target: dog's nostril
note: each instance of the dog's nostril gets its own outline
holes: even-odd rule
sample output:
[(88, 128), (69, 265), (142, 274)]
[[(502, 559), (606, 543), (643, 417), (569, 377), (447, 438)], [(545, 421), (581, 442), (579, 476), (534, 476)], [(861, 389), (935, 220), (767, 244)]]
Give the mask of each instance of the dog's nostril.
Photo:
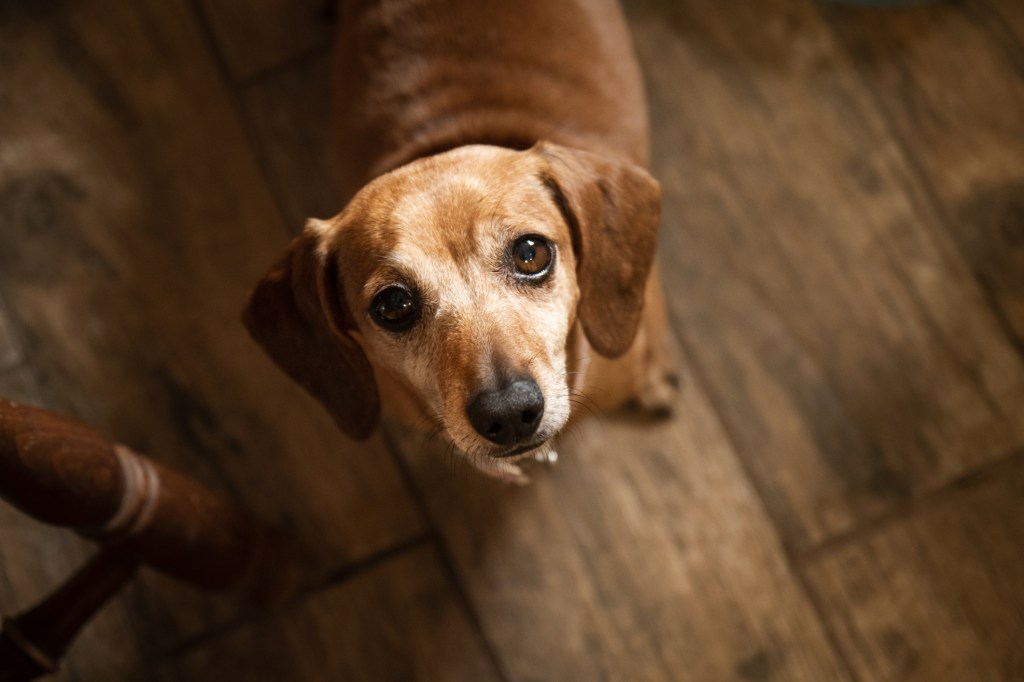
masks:
[(536, 383), (531, 378), (518, 378), (499, 388), (480, 392), (467, 406), (467, 415), (471, 424), (480, 435), (496, 444), (505, 446), (524, 442), (536, 432), (544, 411), (544, 397)]

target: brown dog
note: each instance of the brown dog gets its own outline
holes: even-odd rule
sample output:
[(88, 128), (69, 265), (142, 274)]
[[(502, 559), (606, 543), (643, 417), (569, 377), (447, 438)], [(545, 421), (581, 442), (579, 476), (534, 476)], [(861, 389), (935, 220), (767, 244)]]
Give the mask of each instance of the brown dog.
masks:
[(337, 52), (335, 102), (344, 211), (328, 221), (313, 220), (255, 289), (244, 317), (251, 334), (283, 369), (324, 404), (347, 435), (361, 440), (374, 430), (382, 406), (406, 425), (439, 430), (487, 474), (519, 479), (518, 457), (545, 455), (582, 400), (608, 410), (632, 401), (657, 412), (668, 409), (675, 393), (674, 372), (665, 350), (665, 314), (653, 262), (660, 213), (660, 189), (644, 169), (648, 159), (647, 113), (639, 70), (619, 7), (609, 0), (385, 1), (343, 3)]

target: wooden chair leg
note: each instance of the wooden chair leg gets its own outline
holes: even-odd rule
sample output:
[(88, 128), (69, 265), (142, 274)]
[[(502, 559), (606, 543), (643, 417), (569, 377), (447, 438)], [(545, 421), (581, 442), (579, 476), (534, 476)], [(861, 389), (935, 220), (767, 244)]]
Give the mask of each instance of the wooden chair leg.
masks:
[(134, 577), (138, 568), (138, 560), (111, 548), (102, 548), (94, 558), (42, 602), (14, 618), (5, 619), (0, 637), (0, 682), (22, 682), (55, 672), (62, 656), (82, 626), (113, 596)]
[(102, 545), (98, 555), (43, 602), (13, 619), (5, 619), (0, 644), (0, 682), (32, 679), (53, 670), (77, 632), (106, 601), (131, 579), (141, 564), (207, 589), (241, 591), (253, 601), (264, 603), (283, 597), (296, 583), (297, 567), (289, 540), (259, 523), (245, 512), (194, 481), (106, 439), (88, 427), (46, 411), (0, 400), (0, 497), (22, 511), (46, 523), (69, 527)]

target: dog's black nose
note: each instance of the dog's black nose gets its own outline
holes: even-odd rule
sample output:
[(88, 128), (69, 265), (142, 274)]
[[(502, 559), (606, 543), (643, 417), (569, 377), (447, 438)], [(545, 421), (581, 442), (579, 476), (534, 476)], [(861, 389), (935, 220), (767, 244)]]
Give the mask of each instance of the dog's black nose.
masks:
[(520, 378), (494, 390), (487, 390), (480, 393), (468, 404), (467, 411), (470, 422), (479, 434), (493, 443), (506, 446), (521, 443), (535, 433), (540, 423), (544, 408), (544, 396), (534, 380), (529, 378)]

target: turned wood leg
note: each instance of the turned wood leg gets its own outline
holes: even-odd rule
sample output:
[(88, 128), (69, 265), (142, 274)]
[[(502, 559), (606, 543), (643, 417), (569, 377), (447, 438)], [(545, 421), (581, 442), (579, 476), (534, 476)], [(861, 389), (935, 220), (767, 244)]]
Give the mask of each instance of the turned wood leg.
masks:
[(52, 671), (77, 632), (106, 601), (133, 577), (139, 565), (148, 566), (206, 589), (239, 591), (255, 602), (264, 603), (283, 596), (294, 584), (297, 571), (290, 542), (207, 488), (122, 446), (111, 442), (84, 425), (46, 411), (0, 400), (0, 498), (42, 522), (71, 528), (102, 545), (98, 555), (43, 602), (16, 617), (5, 620), (0, 642), (0, 682), (27, 680)]

